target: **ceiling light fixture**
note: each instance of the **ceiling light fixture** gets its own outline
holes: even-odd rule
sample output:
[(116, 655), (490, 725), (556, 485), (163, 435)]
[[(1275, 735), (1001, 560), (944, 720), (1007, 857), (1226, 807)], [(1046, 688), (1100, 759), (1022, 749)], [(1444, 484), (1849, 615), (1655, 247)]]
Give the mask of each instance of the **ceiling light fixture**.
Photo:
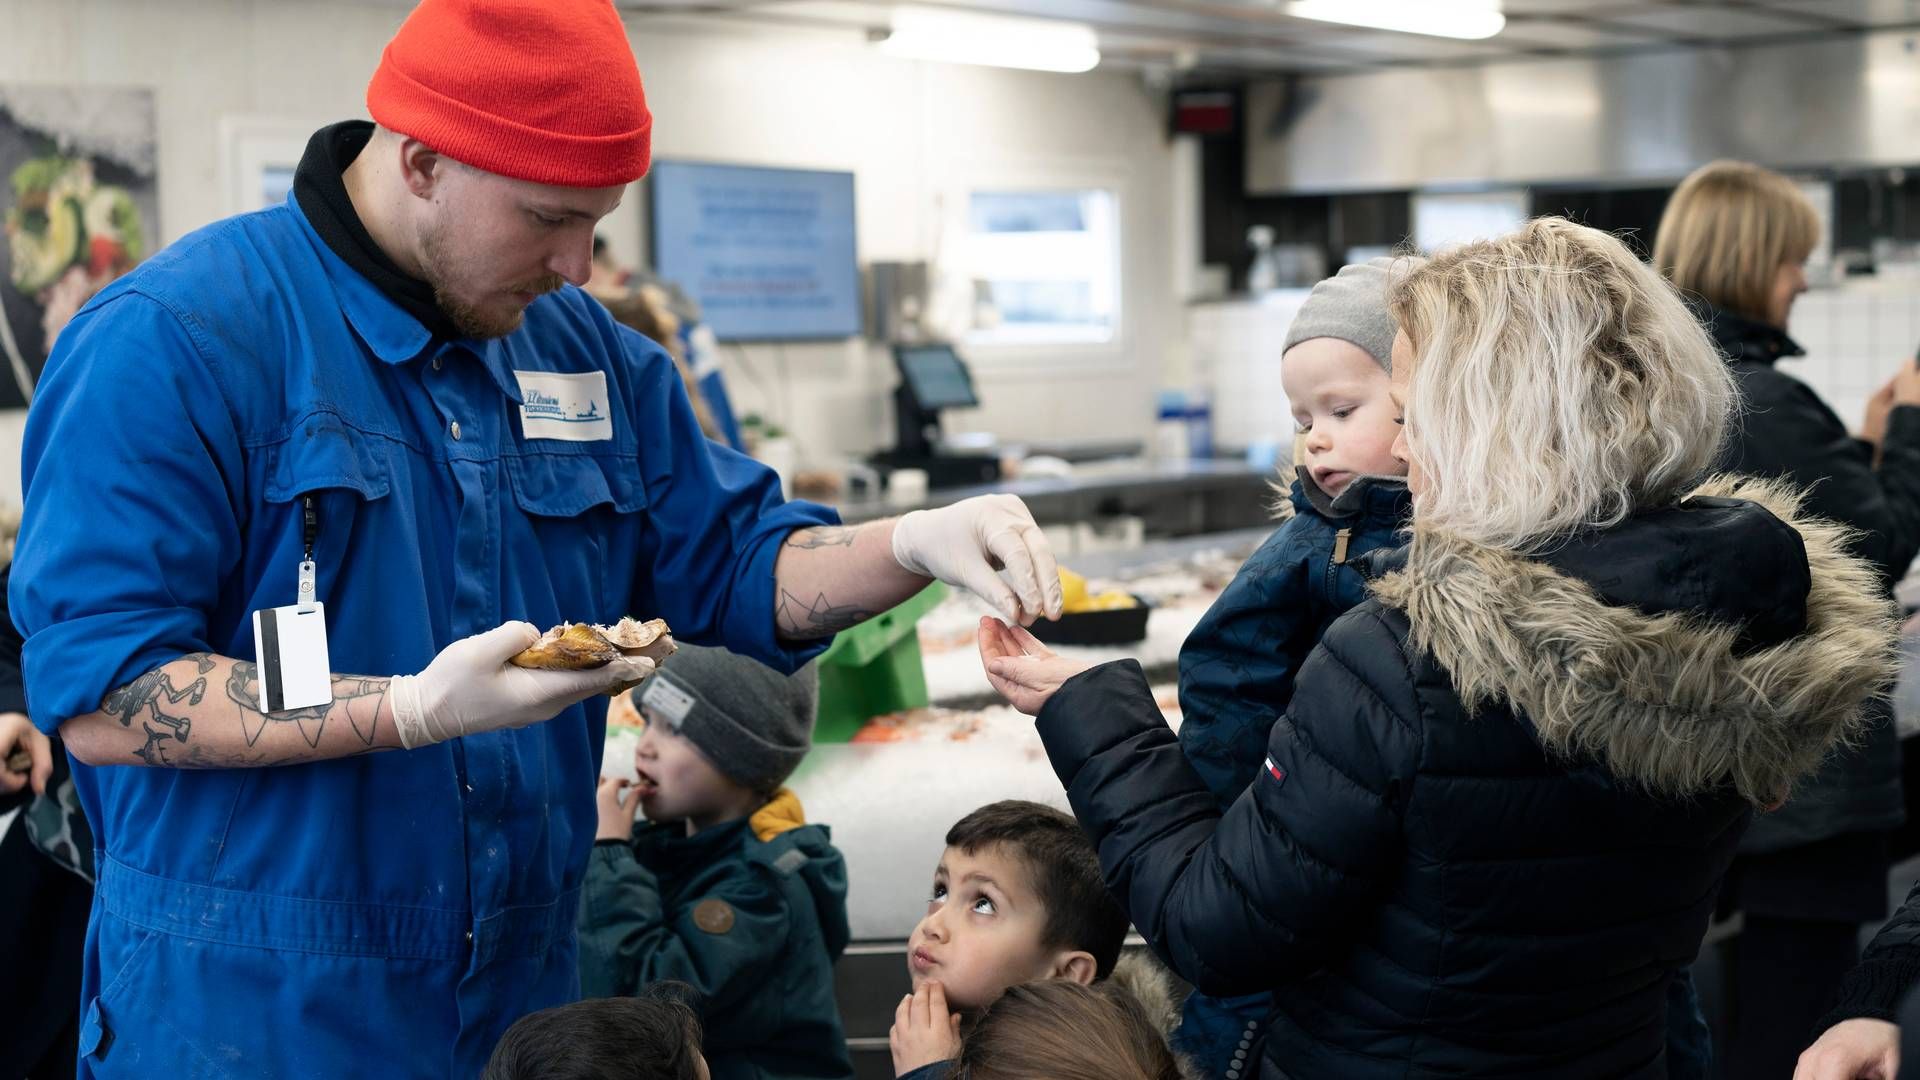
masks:
[(881, 50), (893, 56), (942, 62), (974, 64), (1067, 73), (1086, 72), (1101, 61), (1094, 30), (1083, 24), (1052, 20), (982, 16), (932, 9), (901, 7), (892, 14), (891, 32), (875, 38)]
[(1500, 0), (1290, 0), (1283, 6), (1286, 13), (1296, 17), (1405, 33), (1471, 40), (1490, 38), (1499, 33), (1506, 24)]

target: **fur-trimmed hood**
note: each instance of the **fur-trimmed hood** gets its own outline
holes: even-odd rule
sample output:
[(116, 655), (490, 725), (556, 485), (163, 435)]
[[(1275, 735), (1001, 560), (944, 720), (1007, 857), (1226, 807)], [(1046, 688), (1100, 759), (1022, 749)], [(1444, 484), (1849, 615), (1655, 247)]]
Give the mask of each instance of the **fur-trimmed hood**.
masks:
[[(1109, 976), (1111, 982), (1129, 993), (1138, 1001), (1150, 1021), (1170, 1040), (1180, 1022), (1182, 998), (1175, 986), (1174, 976), (1153, 957), (1142, 951), (1126, 952), (1120, 956)], [(1176, 1053), (1176, 1060), (1184, 1080), (1203, 1080), (1205, 1072), (1192, 1061)]]
[(1832, 746), (1855, 733), (1863, 703), (1890, 686), (1896, 670), (1896, 612), (1871, 564), (1847, 554), (1845, 528), (1801, 513), (1799, 492), (1784, 483), (1721, 476), (1702, 485), (1683, 503), (1582, 540), (1577, 552), (1528, 558), (1433, 531), (1417, 532), (1401, 567), (1376, 579), (1372, 589), (1383, 605), (1406, 613), (1413, 644), (1444, 667), (1466, 709), (1505, 704), (1530, 721), (1547, 750), (1565, 758), (1596, 760), (1615, 776), (1659, 795), (1689, 797), (1731, 784), (1750, 804), (1777, 804)]

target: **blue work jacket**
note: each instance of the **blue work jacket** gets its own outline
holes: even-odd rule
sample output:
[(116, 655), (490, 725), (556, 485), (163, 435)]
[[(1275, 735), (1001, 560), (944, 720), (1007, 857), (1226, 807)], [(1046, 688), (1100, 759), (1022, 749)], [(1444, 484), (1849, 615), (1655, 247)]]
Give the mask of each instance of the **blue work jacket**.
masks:
[[(50, 731), (143, 673), (197, 651), (254, 659), (252, 611), (294, 603), (305, 495), (316, 500), (318, 596), (326, 605), (332, 671), (377, 676), (418, 672), (448, 643), (517, 618), (537, 624), (663, 616), (683, 639), (723, 645), (790, 669), (812, 654), (776, 639), (774, 565), (782, 538), (795, 528), (837, 521), (828, 509), (783, 501), (773, 472), (703, 438), (669, 356), (573, 287), (534, 301), (518, 331), (493, 341), (441, 341), (328, 248), (293, 201), (189, 234), (98, 295), (61, 335), (29, 414), (24, 459), (26, 510), (11, 592), (37, 724)], [(129, 727), (127, 766), (75, 767), (77, 788), (97, 832), (99, 883), (85, 960), (81, 1076), (476, 1076), (501, 1032), (521, 1014), (578, 996), (575, 917), (597, 823), (593, 790), (603, 750), (605, 699), (593, 699), (541, 725), (295, 767), (199, 769), (139, 766), (136, 752), (190, 765), (192, 744), (149, 716)]]

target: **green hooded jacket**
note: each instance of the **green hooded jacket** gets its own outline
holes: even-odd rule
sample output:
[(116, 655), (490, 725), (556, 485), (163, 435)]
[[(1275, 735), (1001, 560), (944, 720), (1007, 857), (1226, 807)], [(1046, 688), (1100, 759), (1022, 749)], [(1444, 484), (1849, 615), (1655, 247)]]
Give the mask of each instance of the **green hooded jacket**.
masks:
[(784, 789), (752, 817), (713, 827), (688, 838), (679, 823), (645, 827), (629, 842), (600, 842), (594, 847), (583, 891), (578, 945), (585, 997), (627, 996), (658, 980), (688, 983), (704, 997), (705, 1052), (714, 1080), (785, 1080), (789, 1078), (850, 1078), (852, 1072), (834, 992), (833, 965), (848, 944), (846, 865), (824, 825), (805, 825), (798, 798)]

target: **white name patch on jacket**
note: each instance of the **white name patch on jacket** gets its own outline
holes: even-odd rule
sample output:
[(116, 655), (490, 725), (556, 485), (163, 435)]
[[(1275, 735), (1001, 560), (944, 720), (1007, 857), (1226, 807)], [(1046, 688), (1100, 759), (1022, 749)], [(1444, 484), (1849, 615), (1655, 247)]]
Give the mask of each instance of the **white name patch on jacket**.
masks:
[(522, 393), (521, 416), (524, 436), (529, 439), (541, 438), (571, 441), (599, 441), (612, 439), (613, 431), (610, 415), (610, 401), (604, 372), (570, 373), (514, 371)]

